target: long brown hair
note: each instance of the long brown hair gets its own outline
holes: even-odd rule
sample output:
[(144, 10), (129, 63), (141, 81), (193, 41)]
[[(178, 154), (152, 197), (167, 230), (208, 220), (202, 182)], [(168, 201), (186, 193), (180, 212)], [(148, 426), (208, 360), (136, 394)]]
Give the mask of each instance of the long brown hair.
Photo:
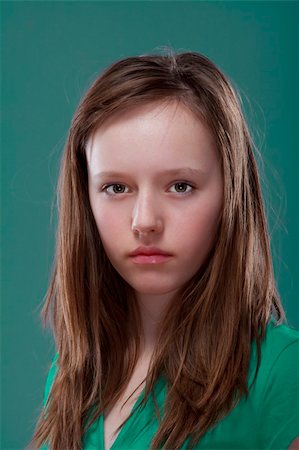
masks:
[(109, 66), (91, 85), (74, 114), (63, 156), (58, 187), (59, 219), (55, 263), (42, 314), (44, 324), (51, 322), (58, 354), (58, 371), (46, 406), (41, 413), (30, 445), (37, 448), (46, 442), (51, 450), (77, 450), (81, 448), (83, 435), (92, 422), (120, 397), (130, 379), (139, 354), (140, 322), (139, 310), (133, 290), (114, 269), (103, 248), (89, 202), (87, 166), (85, 150), (88, 137), (111, 116), (139, 105), (159, 100), (181, 102), (208, 125), (214, 136), (222, 167), (224, 186), (224, 203), (216, 241), (204, 263), (193, 278), (181, 289), (179, 300), (171, 304), (166, 312), (146, 380), (144, 405), (157, 379), (163, 374), (169, 382), (163, 421), (156, 410), (160, 425), (151, 443), (151, 449), (161, 447), (175, 450), (180, 448), (187, 437), (192, 436), (191, 445), (197, 443), (204, 434), (233, 408), (242, 396), (248, 397), (248, 371), (252, 344), (256, 342), (257, 354), (256, 376), (260, 361), (260, 350), (268, 322), (272, 319), (278, 324), (287, 320), (275, 284), (268, 234), (252, 140), (242, 112), (239, 94), (227, 77), (206, 57), (196, 52), (176, 53), (170, 50), (163, 53), (124, 58)]

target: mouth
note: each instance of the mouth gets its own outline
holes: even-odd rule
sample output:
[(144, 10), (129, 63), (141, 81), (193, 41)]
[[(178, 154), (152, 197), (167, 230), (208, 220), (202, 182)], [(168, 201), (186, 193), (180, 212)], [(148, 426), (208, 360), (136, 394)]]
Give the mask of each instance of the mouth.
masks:
[(129, 255), (133, 262), (139, 264), (160, 264), (165, 262), (172, 258), (174, 256), (169, 253), (163, 250), (156, 247), (139, 247), (136, 249)]
[(132, 261), (137, 264), (159, 264), (164, 263), (168, 261), (172, 258), (172, 255), (154, 254), (149, 255), (141, 254), (142, 253), (135, 255), (131, 256)]

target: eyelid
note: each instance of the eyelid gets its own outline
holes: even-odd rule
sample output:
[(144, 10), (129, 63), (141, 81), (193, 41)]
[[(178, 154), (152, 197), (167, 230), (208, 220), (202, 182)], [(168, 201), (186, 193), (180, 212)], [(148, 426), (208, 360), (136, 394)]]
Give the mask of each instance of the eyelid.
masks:
[(178, 193), (182, 195), (187, 195), (192, 193), (195, 189), (195, 188), (194, 184), (187, 181), (181, 180), (180, 180), (173, 182), (171, 185), (171, 187), (176, 185), (177, 184), (184, 184), (192, 188), (192, 189), (186, 192), (175, 192)]
[[(104, 192), (108, 195), (120, 195), (116, 193), (112, 193), (112, 194), (107, 192), (107, 188), (108, 188), (112, 186), (118, 185), (126, 187), (123, 183), (116, 182), (114, 183), (108, 183), (102, 186), (99, 190), (99, 191)], [(123, 194), (122, 192), (121, 194)]]
[[(108, 194), (107, 189), (112, 186), (118, 185), (126, 187), (124, 183), (116, 182), (112, 182), (114, 183), (108, 183), (103, 185), (99, 190), (101, 192), (105, 192), (106, 194), (116, 196), (114, 195), (124, 194), (128, 192), (114, 193), (109, 193)], [(189, 194), (193, 192), (195, 188), (194, 184), (188, 181), (182, 180), (175, 180), (177, 181), (173, 181), (170, 186), (171, 187), (177, 184), (185, 184), (192, 188), (190, 191), (186, 192), (181, 192), (180, 195), (185, 195)]]

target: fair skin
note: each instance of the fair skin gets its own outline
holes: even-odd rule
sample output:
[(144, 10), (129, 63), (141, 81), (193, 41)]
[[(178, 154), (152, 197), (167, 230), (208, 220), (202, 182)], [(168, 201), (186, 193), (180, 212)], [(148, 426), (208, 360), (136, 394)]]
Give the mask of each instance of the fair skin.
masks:
[[(206, 126), (185, 107), (173, 101), (166, 105), (159, 101), (151, 104), (139, 106), (108, 119), (89, 139), (86, 148), (90, 203), (105, 251), (115, 269), (135, 289), (141, 314), (144, 337), (143, 355), (150, 355), (154, 348), (164, 311), (179, 290), (197, 271), (207, 254), (215, 238), (217, 222), (222, 208), (223, 188), (221, 168), (212, 134)], [(128, 254), (141, 245), (158, 247), (172, 255), (167, 261), (159, 264), (136, 264)], [(117, 172), (117, 174), (106, 174), (102, 172)], [(170, 169), (179, 171), (170, 173)]]

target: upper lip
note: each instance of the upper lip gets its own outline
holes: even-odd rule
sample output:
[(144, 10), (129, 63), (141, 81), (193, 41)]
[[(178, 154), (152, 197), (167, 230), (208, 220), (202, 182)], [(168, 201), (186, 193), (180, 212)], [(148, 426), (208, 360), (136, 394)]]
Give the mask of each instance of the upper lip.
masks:
[(130, 256), (134, 256), (142, 254), (145, 255), (166, 255), (170, 256), (171, 255), (170, 253), (156, 247), (147, 247), (141, 246), (137, 248), (132, 252), (131, 251)]

